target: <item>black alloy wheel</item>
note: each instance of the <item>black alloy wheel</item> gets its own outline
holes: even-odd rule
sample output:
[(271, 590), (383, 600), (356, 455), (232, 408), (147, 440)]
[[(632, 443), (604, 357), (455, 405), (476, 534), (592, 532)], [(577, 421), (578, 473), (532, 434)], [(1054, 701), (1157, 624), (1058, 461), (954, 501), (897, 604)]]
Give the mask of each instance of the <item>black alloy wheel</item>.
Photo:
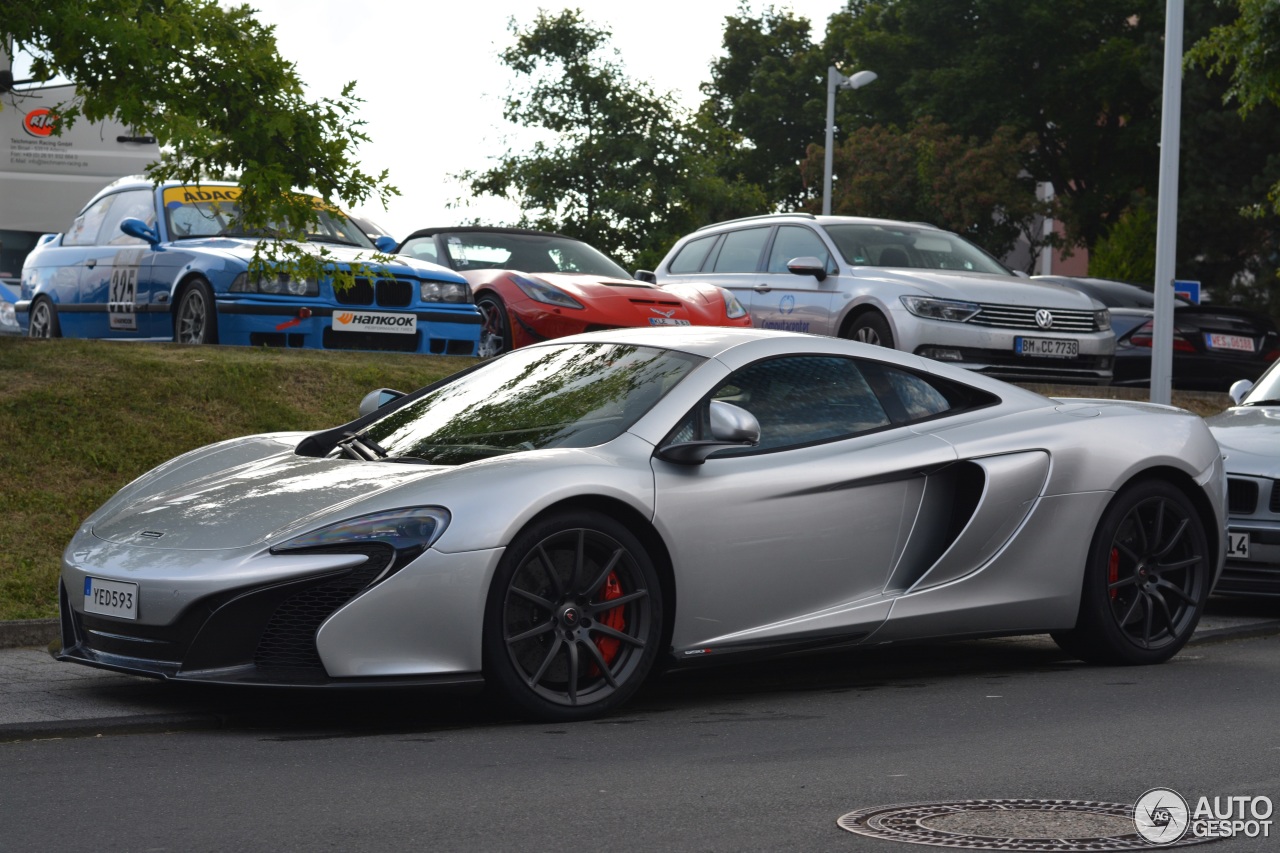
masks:
[(38, 297), (32, 303), (29, 310), (28, 336), (32, 338), (50, 339), (61, 337), (60, 323), (55, 309), (51, 301), (46, 297)]
[(511, 350), (512, 342), (509, 320), (503, 300), (496, 294), (487, 291), (476, 298), (476, 306), (482, 316), (482, 327), (479, 346), (477, 354), (481, 358), (495, 357)]
[(217, 322), (215, 305), (211, 290), (204, 280), (194, 280), (183, 289), (174, 316), (174, 341), (178, 343), (191, 344), (217, 344)]
[(1204, 521), (1184, 492), (1164, 480), (1147, 480), (1128, 486), (1116, 495), (1104, 514), (1093, 539), (1086, 568), (1078, 622), (1074, 630), (1052, 634), (1063, 649), (1093, 663), (1128, 665), (1160, 663), (1172, 657), (1190, 639), (1203, 611), (1210, 590), (1213, 568)]
[(604, 514), (582, 511), (554, 515), (521, 532), (506, 551), (490, 591), (484, 628), (486, 677), (495, 688), (522, 713), (538, 719), (561, 722), (593, 718), (621, 704), (639, 688), (657, 658), (663, 620), (661, 591), (652, 561), (637, 538), (623, 525)]

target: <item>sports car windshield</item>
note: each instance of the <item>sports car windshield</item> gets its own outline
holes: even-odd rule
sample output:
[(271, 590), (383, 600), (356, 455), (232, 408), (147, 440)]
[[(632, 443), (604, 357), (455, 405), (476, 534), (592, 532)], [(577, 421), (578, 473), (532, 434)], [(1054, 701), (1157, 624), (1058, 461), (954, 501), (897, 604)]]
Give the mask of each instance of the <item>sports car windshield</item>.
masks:
[(521, 348), (428, 394), (372, 423), (354, 439), (392, 459), (419, 460), (433, 464), (454, 465), (521, 451), (561, 447), (587, 447), (601, 444), (620, 436), (704, 358), (660, 349), (612, 344), (573, 344)]
[(1009, 270), (982, 250), (953, 234), (935, 229), (885, 224), (849, 223), (845, 224), (828, 224), (824, 226), (848, 264), (859, 266), (939, 269), (1010, 275)]
[[(239, 237), (268, 236), (260, 233), (250, 233), (238, 226), (238, 188), (222, 187), (173, 187), (164, 189), (164, 198), (166, 222), (171, 239), (177, 240), (225, 236)], [(340, 212), (324, 206), (320, 199), (314, 197), (315, 217), (308, 227), (305, 237), (308, 242), (354, 246), (364, 249), (372, 249), (373, 245), (362, 229)], [(281, 231), (286, 229), (268, 228), (268, 232)]]
[(486, 269), (510, 269), (528, 273), (573, 273), (615, 278), (630, 279), (631, 275), (602, 253), (583, 242), (555, 235), (490, 232), (449, 232), (445, 237), (450, 267), (459, 271)]

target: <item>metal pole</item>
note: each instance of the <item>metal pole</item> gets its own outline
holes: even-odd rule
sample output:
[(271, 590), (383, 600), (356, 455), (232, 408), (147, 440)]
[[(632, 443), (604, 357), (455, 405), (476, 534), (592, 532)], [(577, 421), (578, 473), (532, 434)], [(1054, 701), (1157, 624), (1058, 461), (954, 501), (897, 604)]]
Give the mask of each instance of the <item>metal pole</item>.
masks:
[(822, 215), (830, 215), (831, 209), (832, 176), (833, 168), (834, 118), (835, 97), (837, 85), (844, 80), (844, 76), (833, 66), (828, 67), (825, 144), (824, 151), (824, 176), (822, 210)]
[(1171, 403), (1174, 285), (1176, 274), (1176, 231), (1177, 225), (1183, 42), (1184, 0), (1166, 0), (1166, 22), (1158, 198), (1158, 213), (1156, 247), (1154, 327), (1149, 400), (1154, 403), (1167, 404)]

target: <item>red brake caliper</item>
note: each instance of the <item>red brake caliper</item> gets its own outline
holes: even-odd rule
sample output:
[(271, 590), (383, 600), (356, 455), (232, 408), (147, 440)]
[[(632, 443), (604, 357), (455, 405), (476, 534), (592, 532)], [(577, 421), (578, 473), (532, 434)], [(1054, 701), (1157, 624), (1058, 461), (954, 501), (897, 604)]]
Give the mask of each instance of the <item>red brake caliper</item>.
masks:
[[(1108, 584), (1113, 584), (1118, 581), (1120, 556), (1117, 548), (1113, 548), (1110, 553), (1108, 571)], [(1114, 588), (1109, 588), (1109, 597), (1113, 600), (1117, 598), (1118, 590)]]
[[(609, 637), (598, 636), (593, 639), (607, 664), (612, 664), (618, 653), (621, 644), (619, 640)], [(625, 626), (624, 606), (600, 613), (597, 620), (610, 628), (621, 631)], [(615, 573), (611, 572), (602, 588), (601, 601), (608, 601), (620, 598), (623, 594), (620, 583)], [(599, 675), (594, 666), (592, 675)]]

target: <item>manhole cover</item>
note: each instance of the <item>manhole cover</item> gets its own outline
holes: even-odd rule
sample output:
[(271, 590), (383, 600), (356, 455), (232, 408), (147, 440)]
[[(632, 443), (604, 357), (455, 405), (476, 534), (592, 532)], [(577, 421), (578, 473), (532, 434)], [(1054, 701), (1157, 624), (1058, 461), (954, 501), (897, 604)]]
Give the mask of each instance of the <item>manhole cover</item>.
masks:
[[(1015, 851), (1112, 851), (1154, 849), (1152, 844), (1139, 837), (1132, 819), (1133, 805), (1074, 800), (993, 799), (883, 806), (851, 812), (839, 818), (838, 825), (852, 833), (881, 839), (961, 849)], [(1213, 840), (1186, 835), (1179, 843), (1165, 846), (1184, 846)]]

